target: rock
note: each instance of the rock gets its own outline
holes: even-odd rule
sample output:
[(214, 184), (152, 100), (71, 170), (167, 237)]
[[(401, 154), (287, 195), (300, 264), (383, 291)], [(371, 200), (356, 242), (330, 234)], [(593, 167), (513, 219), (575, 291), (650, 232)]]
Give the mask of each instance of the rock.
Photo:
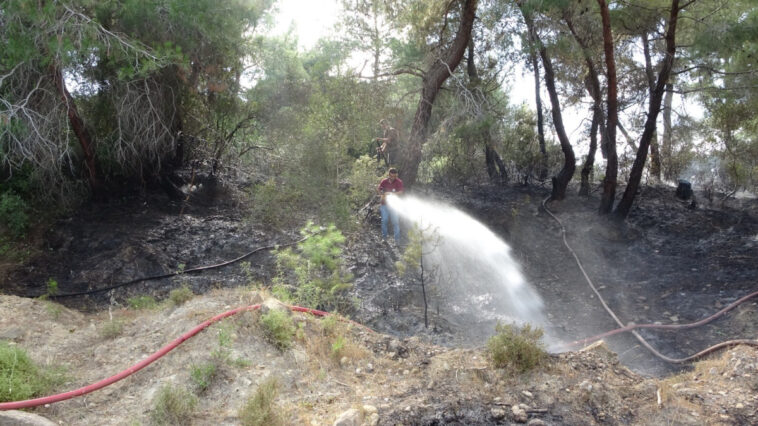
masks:
[(515, 405), (511, 407), (512, 414), (513, 416), (513, 420), (518, 423), (526, 423), (528, 419), (528, 417), (526, 411), (521, 408), (520, 406)]
[(339, 360), (340, 366), (342, 366), (343, 367), (349, 364), (349, 359), (345, 356), (344, 356)]
[(500, 408), (492, 408), (490, 411), (493, 420), (500, 420), (504, 419), (506, 415), (506, 411)]
[(374, 372), (374, 368), (372, 363), (368, 363), (366, 366), (366, 372), (371, 373), (373, 373)]
[(269, 298), (262, 303), (260, 308), (261, 314), (266, 314), (272, 310), (276, 310), (285, 312), (289, 315), (291, 315), (290, 309), (279, 301), (273, 298)]
[(365, 414), (369, 415), (378, 413), (378, 409), (375, 406), (371, 405), (363, 405), (363, 410)]
[(354, 408), (351, 408), (338, 416), (334, 423), (334, 426), (361, 426), (361, 416), (360, 411)]
[(528, 398), (533, 398), (533, 394), (530, 392), (525, 390), (521, 392), (521, 393)]
[(532, 419), (528, 421), (527, 426), (546, 426), (546, 424), (543, 420), (539, 419)]
[(6, 340), (10, 341), (15, 340), (24, 335), (24, 329), (17, 327), (13, 327), (5, 330), (0, 330), (0, 340)]
[(56, 423), (53, 422), (46, 418), (36, 414), (13, 410), (11, 411), (0, 411), (0, 425), (7, 426), (56, 426)]

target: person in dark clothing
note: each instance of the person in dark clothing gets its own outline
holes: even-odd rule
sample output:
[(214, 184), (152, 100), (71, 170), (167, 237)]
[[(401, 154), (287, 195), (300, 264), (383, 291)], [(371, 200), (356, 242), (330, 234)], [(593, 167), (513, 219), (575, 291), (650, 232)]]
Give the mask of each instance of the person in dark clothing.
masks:
[(381, 197), (380, 211), (381, 215), (381, 224), (382, 238), (386, 240), (388, 233), (387, 225), (389, 220), (392, 221), (395, 243), (400, 243), (400, 230), (398, 213), (387, 205), (387, 197), (397, 196), (403, 194), (404, 190), (403, 183), (398, 177), (397, 169), (393, 168), (389, 168), (388, 177), (383, 179), (376, 190)]
[(391, 165), (395, 160), (396, 162), (397, 151), (399, 147), (399, 134), (397, 130), (389, 125), (389, 123), (386, 119), (382, 119), (379, 123), (383, 131), (383, 137), (374, 139), (374, 141), (381, 144), (377, 148), (377, 159), (379, 160), (383, 157), (387, 166)]

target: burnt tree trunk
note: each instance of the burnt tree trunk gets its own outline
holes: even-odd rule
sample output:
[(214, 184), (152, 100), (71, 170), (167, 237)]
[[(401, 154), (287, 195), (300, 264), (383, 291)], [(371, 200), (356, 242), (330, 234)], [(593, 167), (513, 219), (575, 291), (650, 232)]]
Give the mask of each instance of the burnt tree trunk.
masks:
[(676, 27), (679, 10), (679, 0), (672, 0), (671, 8), (667, 31), (665, 36), (666, 50), (651, 99), (647, 118), (635, 160), (630, 173), (629, 181), (622, 197), (614, 212), (617, 218), (624, 219), (628, 216), (640, 184), (650, 142), (655, 131), (657, 118), (660, 108), (666, 83), (669, 77), (674, 62), (676, 50)]
[(588, 73), (585, 82), (586, 89), (593, 100), (592, 113), (592, 122), (590, 132), (590, 143), (588, 153), (581, 172), (581, 181), (579, 195), (584, 196), (588, 196), (590, 192), (590, 180), (594, 166), (594, 159), (597, 147), (597, 136), (598, 128), (602, 130), (601, 143), (601, 149), (605, 158), (607, 149), (604, 145), (607, 143), (605, 135), (604, 116), (602, 106), (602, 99), (598, 74), (594, 62), (589, 53), (590, 51), (587, 44), (579, 35), (575, 29), (573, 22), (568, 12), (563, 18), (573, 36), (582, 49)]
[(535, 98), (537, 117), (537, 126), (539, 146), (541, 156), (538, 175), (540, 181), (546, 180), (548, 173), (548, 152), (547, 154), (544, 132), (544, 120), (541, 97), (541, 81), (539, 63), (537, 52), (538, 38), (531, 17), (527, 25), (528, 35), (531, 45), (529, 50), (531, 65), (532, 63), (535, 86)]
[(404, 152), (399, 162), (399, 171), (405, 184), (410, 187), (415, 183), (421, 158), (422, 147), (426, 140), (429, 121), (431, 117), (432, 107), (439, 91), (443, 84), (460, 63), (467, 47), (474, 21), (477, 4), (477, 0), (465, 0), (461, 15), (460, 24), (453, 42), (439, 57), (434, 60), (424, 75), (420, 99), (416, 111), (408, 143), (404, 148)]
[(613, 42), (608, 6), (605, 0), (597, 0), (600, 10), (602, 20), (604, 47), (608, 86), (607, 105), (608, 116), (606, 124), (606, 152), (607, 156), (605, 177), (603, 183), (603, 190), (599, 210), (600, 214), (609, 214), (612, 210), (616, 191), (618, 168), (618, 161), (616, 149), (616, 124), (618, 120), (617, 81)]
[(669, 82), (665, 87), (665, 93), (663, 103), (663, 121), (662, 150), (663, 175), (665, 179), (670, 181), (674, 179), (674, 169), (672, 165), (673, 152), (672, 133), (672, 114), (671, 112), (673, 100), (673, 84)]
[(546, 87), (548, 91), (552, 109), (551, 109), (554, 127), (559, 139), (562, 151), (564, 155), (564, 163), (562, 168), (557, 175), (552, 178), (552, 185), (551, 200), (561, 200), (565, 198), (567, 186), (572, 178), (576, 167), (575, 162), (575, 156), (563, 124), (560, 103), (555, 85), (554, 73), (551, 60), (546, 50), (534, 28), (534, 22), (530, 11), (524, 10), (523, 5), (521, 1), (516, 1), (521, 11), (530, 34), (537, 46), (542, 61), (545, 74), (545, 79)]
[(69, 122), (82, 150), (87, 171), (87, 176), (89, 184), (94, 196), (97, 198), (103, 197), (104, 193), (102, 185), (98, 177), (92, 139), (78, 111), (76, 105), (66, 87), (61, 69), (55, 65), (51, 65), (50, 68), (56, 88), (65, 105)]
[[(653, 91), (655, 87), (655, 79), (650, 52), (649, 43), (649, 38), (647, 32), (643, 32), (641, 37), (643, 45), (643, 50), (645, 61), (645, 71), (648, 84), (650, 101), (652, 101)], [(661, 181), (661, 162), (657, 135), (657, 131), (654, 131), (650, 143), (650, 159), (651, 163), (650, 168), (650, 175), (657, 181)]]

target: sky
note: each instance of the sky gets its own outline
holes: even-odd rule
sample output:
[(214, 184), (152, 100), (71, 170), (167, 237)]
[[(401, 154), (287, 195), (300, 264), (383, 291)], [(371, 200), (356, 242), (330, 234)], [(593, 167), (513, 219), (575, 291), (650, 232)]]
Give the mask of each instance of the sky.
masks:
[(313, 47), (316, 41), (320, 38), (328, 35), (339, 18), (341, 7), (336, 0), (278, 0), (275, 5), (279, 12), (275, 17), (275, 24), (273, 32), (275, 35), (284, 34), (293, 26), (298, 37), (300, 48), (307, 49)]

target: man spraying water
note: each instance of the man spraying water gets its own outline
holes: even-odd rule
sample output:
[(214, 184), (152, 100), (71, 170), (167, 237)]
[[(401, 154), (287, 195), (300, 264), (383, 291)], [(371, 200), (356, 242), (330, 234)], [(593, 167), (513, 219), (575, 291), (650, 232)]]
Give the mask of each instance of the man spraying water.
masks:
[(380, 210), (381, 216), (381, 224), (382, 238), (386, 240), (388, 233), (388, 221), (391, 220), (394, 234), (394, 239), (396, 244), (400, 243), (400, 232), (398, 212), (387, 204), (387, 197), (394, 197), (402, 194), (404, 189), (402, 180), (398, 178), (398, 171), (394, 168), (390, 168), (388, 172), (388, 177), (383, 179), (380, 183), (377, 189), (377, 193), (381, 196)]

